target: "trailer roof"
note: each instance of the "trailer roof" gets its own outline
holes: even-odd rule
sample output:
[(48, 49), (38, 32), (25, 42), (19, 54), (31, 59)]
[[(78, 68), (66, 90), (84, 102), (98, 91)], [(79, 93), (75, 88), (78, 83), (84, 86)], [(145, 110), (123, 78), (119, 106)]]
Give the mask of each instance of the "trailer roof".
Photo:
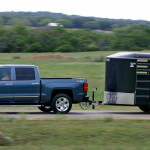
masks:
[(145, 58), (149, 58), (150, 60), (150, 53), (140, 53), (126, 52), (119, 52), (121, 53), (117, 53), (107, 56), (107, 58), (121, 58), (132, 59)]

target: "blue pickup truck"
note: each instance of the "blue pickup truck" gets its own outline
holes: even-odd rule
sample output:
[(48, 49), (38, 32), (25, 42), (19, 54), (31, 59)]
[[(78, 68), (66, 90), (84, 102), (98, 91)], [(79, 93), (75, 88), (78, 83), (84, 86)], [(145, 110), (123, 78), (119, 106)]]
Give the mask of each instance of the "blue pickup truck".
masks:
[(37, 67), (33, 65), (0, 65), (0, 105), (38, 105), (38, 107), (41, 111), (46, 112), (54, 111), (56, 113), (67, 113), (71, 110), (72, 106), (72, 104), (89, 101), (88, 100), (87, 92), (88, 90), (88, 84), (86, 79), (74, 78), (40, 78), (38, 67)]

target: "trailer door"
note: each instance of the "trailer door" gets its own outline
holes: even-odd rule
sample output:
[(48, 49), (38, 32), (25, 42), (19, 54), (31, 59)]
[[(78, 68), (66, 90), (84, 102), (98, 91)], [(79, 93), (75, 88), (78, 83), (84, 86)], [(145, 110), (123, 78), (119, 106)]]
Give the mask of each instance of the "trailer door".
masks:
[(146, 59), (138, 59), (137, 62), (137, 71), (136, 75), (137, 73), (136, 78), (136, 105), (139, 106), (146, 105), (150, 105), (150, 60)]

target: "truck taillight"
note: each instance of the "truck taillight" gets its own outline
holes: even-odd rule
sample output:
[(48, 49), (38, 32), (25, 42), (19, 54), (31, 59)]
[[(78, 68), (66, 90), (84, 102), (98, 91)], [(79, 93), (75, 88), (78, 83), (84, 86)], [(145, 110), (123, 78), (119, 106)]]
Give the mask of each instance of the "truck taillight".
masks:
[(83, 86), (83, 91), (86, 92), (88, 91), (88, 83), (84, 83)]

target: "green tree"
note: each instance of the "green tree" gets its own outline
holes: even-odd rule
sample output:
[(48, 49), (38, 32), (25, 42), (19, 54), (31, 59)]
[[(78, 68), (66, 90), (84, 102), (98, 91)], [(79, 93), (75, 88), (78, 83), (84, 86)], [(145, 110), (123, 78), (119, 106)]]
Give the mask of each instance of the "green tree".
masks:
[(42, 19), (41, 19), (39, 24), (42, 26), (48, 25), (49, 22), (50, 24), (51, 20), (52, 19), (46, 18)]
[(25, 18), (11, 18), (8, 22), (9, 25), (19, 25), (26, 26), (30, 26), (31, 24), (29, 20)]
[(99, 25), (97, 21), (90, 21), (85, 23), (82, 25), (86, 28), (93, 29), (98, 29), (99, 27)]
[(73, 27), (73, 24), (71, 20), (67, 19), (57, 19), (56, 22), (62, 24), (64, 27), (69, 28)]
[(141, 26), (135, 25), (133, 26), (129, 26), (121, 28), (118, 28), (114, 30), (114, 37), (112, 41), (112, 47), (113, 49), (128, 50), (139, 50), (146, 49), (150, 47), (150, 35), (147, 31), (147, 30), (142, 28)]
[(4, 25), (4, 21), (3, 17), (0, 17), (0, 26), (3, 26)]

